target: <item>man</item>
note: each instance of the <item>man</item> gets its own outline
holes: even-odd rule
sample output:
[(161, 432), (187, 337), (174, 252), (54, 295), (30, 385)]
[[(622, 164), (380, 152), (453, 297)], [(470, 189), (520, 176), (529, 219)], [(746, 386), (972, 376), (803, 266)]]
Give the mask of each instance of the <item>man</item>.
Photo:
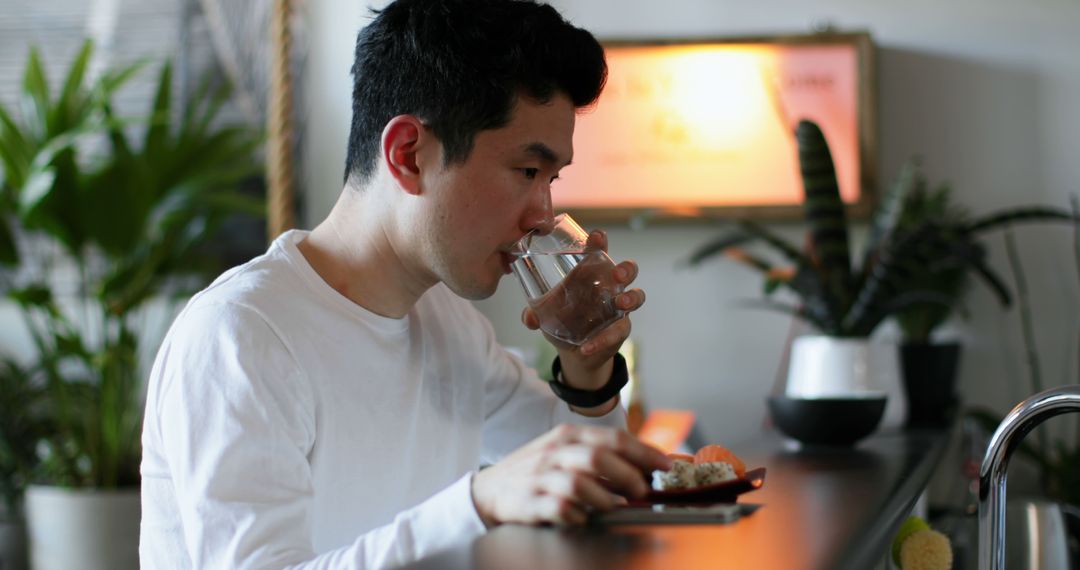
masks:
[[(278, 238), (266, 254), (226, 273), (190, 301), (169, 331), (152, 370), (144, 431), (142, 561), (146, 568), (293, 567), (373, 568), (399, 564), (467, 540), (501, 523), (581, 523), (590, 510), (606, 510), (647, 490), (643, 473), (670, 466), (666, 457), (625, 433), (616, 390), (626, 367), (613, 358), (631, 329), (628, 318), (616, 322), (580, 348), (558, 343), (561, 393), (571, 407), (496, 343), (489, 323), (465, 300), (489, 297), (508, 268), (510, 246), (527, 232), (551, 228), (550, 184), (571, 158), (575, 110), (596, 100), (607, 72), (601, 48), (590, 34), (568, 24), (549, 6), (514, 0), (397, 0), (382, 11), (357, 37), (353, 115), (344, 188), (331, 214), (311, 232), (293, 231)], [(632, 288), (615, 301), (625, 312), (640, 308), (645, 294)], [(614, 269), (617, 280), (629, 285), (638, 269), (626, 261)], [(537, 329), (536, 315), (526, 310), (523, 322)], [(602, 233), (589, 238), (603, 247)]]

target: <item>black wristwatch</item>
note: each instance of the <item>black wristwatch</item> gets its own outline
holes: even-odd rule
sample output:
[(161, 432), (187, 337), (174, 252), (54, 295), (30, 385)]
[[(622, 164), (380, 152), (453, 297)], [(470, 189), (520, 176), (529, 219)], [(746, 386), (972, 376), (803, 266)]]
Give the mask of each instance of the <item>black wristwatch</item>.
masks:
[(573, 406), (584, 408), (590, 408), (598, 406), (606, 402), (618, 394), (627, 383), (629, 379), (628, 369), (624, 357), (620, 354), (616, 353), (614, 357), (614, 364), (611, 377), (607, 383), (599, 389), (594, 391), (583, 390), (574, 388), (560, 381), (561, 373), (561, 362), (557, 356), (552, 363), (552, 374), (553, 380), (548, 383), (553, 392), (562, 400)]

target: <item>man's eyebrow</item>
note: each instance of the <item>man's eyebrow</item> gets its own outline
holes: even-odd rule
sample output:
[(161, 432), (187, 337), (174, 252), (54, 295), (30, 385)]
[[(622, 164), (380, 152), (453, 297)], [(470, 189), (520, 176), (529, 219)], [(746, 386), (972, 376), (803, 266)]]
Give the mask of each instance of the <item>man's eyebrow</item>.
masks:
[[(525, 152), (536, 156), (542, 160), (554, 164), (559, 164), (560, 160), (558, 154), (544, 143), (538, 142), (533, 142), (524, 147)], [(570, 164), (571, 160), (568, 159), (559, 166), (564, 167)]]

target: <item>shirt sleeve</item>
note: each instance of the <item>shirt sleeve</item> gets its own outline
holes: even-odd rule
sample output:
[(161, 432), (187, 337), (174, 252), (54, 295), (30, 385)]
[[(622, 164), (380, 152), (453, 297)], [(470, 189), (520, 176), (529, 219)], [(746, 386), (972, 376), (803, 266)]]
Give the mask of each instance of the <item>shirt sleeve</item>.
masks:
[(504, 456), (560, 424), (569, 423), (626, 429), (626, 415), (622, 405), (617, 405), (607, 414), (597, 417), (584, 416), (571, 410), (568, 404), (557, 398), (545, 381), (532, 369), (497, 343), (489, 321), (480, 316), (484, 333), (489, 374), (486, 380), (485, 403), (486, 412), (483, 437), (482, 462), (486, 464), (495, 463)]
[(145, 421), (156, 422), (180, 514), (185, 547), (194, 568), (379, 568), (403, 564), (477, 536), (485, 530), (471, 502), (471, 473), (419, 505), (400, 513), (391, 523), (360, 536), (351, 545), (316, 556), (312, 542), (313, 477), (308, 457), (316, 438), (315, 403), (301, 368), (268, 322), (251, 309), (230, 304), (203, 306), (185, 311), (163, 347), (153, 380), (161, 383)]

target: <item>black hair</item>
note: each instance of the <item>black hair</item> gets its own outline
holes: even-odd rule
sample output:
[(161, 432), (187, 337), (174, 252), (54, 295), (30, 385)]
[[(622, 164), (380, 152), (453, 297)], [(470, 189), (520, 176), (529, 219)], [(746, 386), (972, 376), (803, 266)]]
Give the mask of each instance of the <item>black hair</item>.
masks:
[(579, 108), (596, 101), (608, 76), (602, 47), (589, 32), (569, 24), (553, 7), (528, 0), (397, 0), (378, 12), (372, 22), (358, 33), (353, 68), (353, 114), (346, 161), (345, 180), (353, 175), (365, 180), (375, 171), (383, 127), (396, 115), (413, 114), (425, 122), (444, 145), (446, 164), (467, 160), (477, 131), (502, 127), (509, 121), (516, 98), (522, 94), (546, 104), (557, 91), (566, 95)]

